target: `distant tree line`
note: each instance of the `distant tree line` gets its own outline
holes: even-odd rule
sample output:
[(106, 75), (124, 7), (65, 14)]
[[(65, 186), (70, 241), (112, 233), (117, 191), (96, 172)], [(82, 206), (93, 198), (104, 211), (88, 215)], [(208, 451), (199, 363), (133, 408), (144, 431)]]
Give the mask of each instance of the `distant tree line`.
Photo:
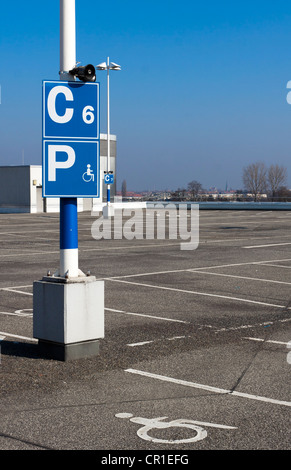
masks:
[(198, 199), (200, 194), (203, 190), (202, 184), (196, 180), (192, 180), (194, 181), (189, 182), (187, 188), (179, 188), (171, 193), (171, 199), (174, 200), (181, 200), (190, 199), (194, 201)]
[(273, 201), (284, 200), (291, 197), (291, 191), (288, 190), (286, 186), (287, 182), (287, 171), (286, 167), (274, 164), (268, 167), (262, 162), (257, 162), (246, 166), (243, 170), (243, 182), (245, 190), (253, 197), (254, 201), (258, 200), (262, 194), (267, 194), (269, 200)]
[[(256, 162), (244, 167), (242, 177), (243, 185), (243, 189), (232, 190), (231, 199), (239, 201), (246, 201), (250, 200), (257, 201), (261, 199), (272, 201), (291, 201), (291, 191), (287, 187), (287, 168), (274, 163), (268, 167), (262, 162)], [(213, 196), (209, 191), (205, 190), (200, 182), (196, 180), (191, 180), (186, 187), (179, 187), (170, 193), (170, 200), (175, 201), (202, 201), (211, 201), (215, 199), (220, 201), (229, 200), (229, 196), (224, 191), (218, 192)], [(127, 189), (126, 180), (122, 181), (121, 193), (124, 198), (127, 196)]]
[[(244, 188), (233, 191), (232, 200), (243, 201), (249, 200), (258, 201), (262, 196), (265, 200), (272, 201), (291, 201), (291, 191), (287, 187), (287, 171), (286, 167), (277, 164), (273, 164), (268, 167), (262, 162), (255, 162), (243, 168), (243, 172), (242, 179)], [(171, 192), (171, 200), (175, 201), (192, 200), (190, 201), (209, 200), (213, 200), (213, 196), (208, 191), (204, 190), (201, 183), (195, 180), (188, 183), (187, 188), (181, 187)], [(216, 196), (218, 200), (227, 200), (223, 191)]]

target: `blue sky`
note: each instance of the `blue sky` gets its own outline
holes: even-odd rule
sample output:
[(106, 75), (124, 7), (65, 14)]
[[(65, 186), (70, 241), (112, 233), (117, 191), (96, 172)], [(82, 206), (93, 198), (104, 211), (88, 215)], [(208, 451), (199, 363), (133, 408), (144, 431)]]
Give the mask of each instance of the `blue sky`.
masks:
[[(196, 179), (206, 188), (211, 186), (241, 188), (243, 167), (258, 160), (268, 164), (277, 163), (287, 167), (289, 188), (291, 185), (291, 106), (286, 103), (287, 83), (291, 78), (291, 5), (285, 1), (187, 1), (154, 1), (76, 0), (77, 61), (97, 64), (107, 59), (122, 65), (122, 71), (110, 73), (111, 132), (117, 135), (117, 179), (119, 189), (124, 178), (127, 182), (127, 188), (132, 190), (185, 188), (190, 180)], [(41, 97), (42, 79), (59, 79), (59, 1), (16, 0), (2, 4), (0, 22), (0, 76), (1, 94), (0, 117), (0, 165), (21, 164), (24, 156), (24, 164), (41, 164)], [(97, 72), (101, 90), (101, 132), (106, 133), (106, 72)]]

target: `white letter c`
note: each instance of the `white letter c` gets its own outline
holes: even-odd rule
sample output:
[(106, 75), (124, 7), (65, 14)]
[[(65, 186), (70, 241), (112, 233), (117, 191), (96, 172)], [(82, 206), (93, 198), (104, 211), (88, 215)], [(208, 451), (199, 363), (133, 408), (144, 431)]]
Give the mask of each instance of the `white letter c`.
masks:
[(72, 101), (74, 100), (73, 95), (70, 89), (64, 86), (56, 86), (49, 92), (48, 99), (48, 113), (50, 117), (54, 122), (62, 124), (62, 123), (66, 123), (70, 121), (73, 115), (74, 110), (71, 108), (66, 108), (64, 115), (60, 116), (56, 111), (56, 98), (59, 93), (61, 93), (65, 95), (66, 99), (66, 101)]

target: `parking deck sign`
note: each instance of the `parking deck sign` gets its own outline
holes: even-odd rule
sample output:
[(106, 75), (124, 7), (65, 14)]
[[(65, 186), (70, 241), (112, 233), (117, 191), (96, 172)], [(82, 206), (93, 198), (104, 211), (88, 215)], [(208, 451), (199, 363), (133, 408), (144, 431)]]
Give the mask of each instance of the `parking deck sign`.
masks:
[(104, 180), (105, 184), (114, 184), (114, 174), (111, 174), (107, 173), (106, 175), (105, 173)]
[(43, 197), (99, 197), (100, 185), (100, 153), (99, 108), (99, 83), (89, 83), (54, 81), (43, 81)]

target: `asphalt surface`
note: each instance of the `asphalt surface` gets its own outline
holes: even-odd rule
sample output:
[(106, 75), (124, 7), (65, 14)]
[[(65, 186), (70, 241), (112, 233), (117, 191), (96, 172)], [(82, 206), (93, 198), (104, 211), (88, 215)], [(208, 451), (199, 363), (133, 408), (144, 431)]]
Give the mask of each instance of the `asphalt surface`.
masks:
[[(105, 280), (105, 338), (100, 341), (100, 352), (98, 356), (63, 362), (41, 357), (33, 333), (32, 302), (32, 283), (59, 267), (59, 214), (0, 214), (0, 343), (1, 353), (0, 376), (0, 450), (80, 450), (103, 451), (98, 459), (120, 456), (134, 456), (135, 451), (145, 451), (149, 465), (155, 453), (182, 455), (198, 450), (290, 450), (290, 407), (291, 335), (291, 212), (276, 211), (199, 211), (199, 247), (192, 250), (181, 250), (180, 239), (134, 239), (92, 238), (91, 227), (97, 217), (88, 212), (79, 214), (79, 264), (81, 270)], [(125, 460), (117, 463), (131, 467), (130, 462)]]

